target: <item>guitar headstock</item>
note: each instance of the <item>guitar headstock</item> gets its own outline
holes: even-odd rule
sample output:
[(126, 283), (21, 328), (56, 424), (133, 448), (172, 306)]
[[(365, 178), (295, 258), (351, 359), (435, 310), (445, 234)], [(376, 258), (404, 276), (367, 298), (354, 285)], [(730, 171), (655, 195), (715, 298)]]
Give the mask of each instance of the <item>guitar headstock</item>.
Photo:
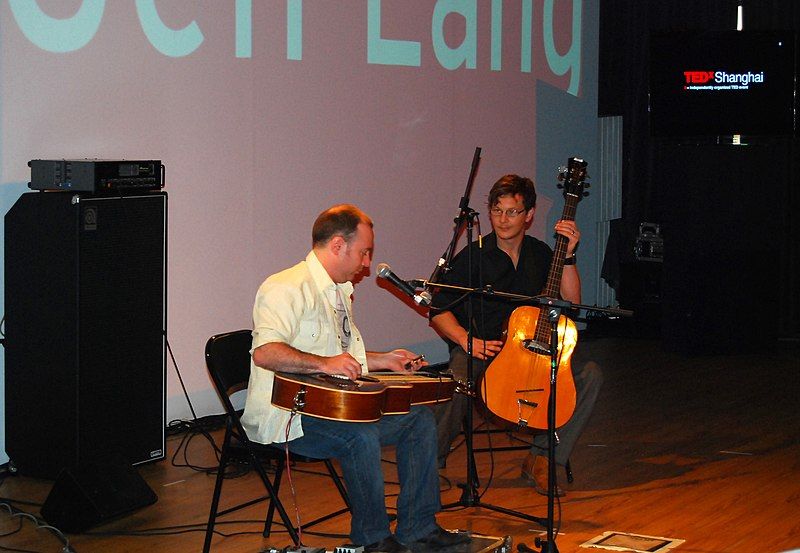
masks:
[(579, 199), (589, 194), (584, 190), (591, 185), (584, 181), (588, 178), (587, 171), (587, 162), (582, 159), (575, 157), (568, 158), (568, 166), (559, 168), (558, 180), (559, 180), (558, 188), (564, 190), (565, 197), (570, 195)]

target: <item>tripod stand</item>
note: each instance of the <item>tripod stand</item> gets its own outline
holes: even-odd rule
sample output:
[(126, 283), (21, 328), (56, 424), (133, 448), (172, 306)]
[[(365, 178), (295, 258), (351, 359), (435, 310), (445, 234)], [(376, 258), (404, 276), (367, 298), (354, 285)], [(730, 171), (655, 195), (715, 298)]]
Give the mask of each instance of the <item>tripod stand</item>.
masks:
[[(473, 411), (476, 394), (474, 361), (473, 352), (473, 332), (470, 325), (467, 330), (466, 367), (466, 380), (462, 385), (461, 391), (466, 399), (465, 445), (467, 458), (467, 475), (466, 482), (461, 486), (463, 490), (459, 501), (444, 505), (444, 509), (455, 507), (481, 507), (526, 520), (545, 526), (545, 519), (484, 502), (480, 498), (477, 489), (477, 473), (474, 456), (473, 435), (474, 418)], [(467, 287), (450, 286), (437, 283), (429, 283), (432, 287), (462, 293), (466, 295), (467, 316), (470, 321), (473, 317), (473, 296), (477, 294), (496, 295), (489, 291), (472, 288), (471, 275)], [(468, 243), (472, 243), (472, 235), (473, 227), (472, 218), (478, 214), (470, 210), (466, 222), (466, 234)], [(467, 249), (468, 265), (472, 266), (471, 249)], [(497, 295), (504, 296), (506, 294), (499, 293)]]
[[(463, 492), (459, 501), (453, 504), (445, 505), (444, 509), (455, 506), (482, 507), (533, 522), (545, 526), (547, 520), (527, 514), (482, 502), (477, 491), (477, 474), (474, 457), (473, 438), (473, 402), (475, 395), (475, 384), (473, 358), (473, 335), (471, 325), (467, 327), (467, 377), (464, 391), (467, 403), (465, 440), (467, 455), (467, 480), (463, 487)], [(469, 207), (469, 197), (480, 161), (481, 148), (476, 148), (465, 192), (459, 204), (459, 214), (455, 221), (453, 236), (448, 248), (440, 259), (430, 278), (423, 286), (427, 289), (429, 285), (444, 288), (437, 282), (440, 274), (449, 270), (449, 264), (455, 252), (455, 248), (462, 228), (466, 229), (468, 246), (472, 243), (473, 222), (477, 216), (476, 212)], [(468, 247), (469, 287), (467, 291), (467, 301), (468, 319), (472, 321), (473, 309), (473, 296), (476, 291), (472, 289), (472, 251)]]
[[(548, 431), (537, 438), (536, 443), (541, 450), (539, 454), (548, 459), (549, 481), (541, 483), (548, 498), (548, 518), (531, 517), (526, 514), (520, 518), (534, 521), (548, 528), (548, 540), (540, 543), (551, 543), (555, 492), (556, 458), (563, 463), (577, 435), (588, 417), (599, 386), (592, 369), (586, 367), (575, 372), (579, 404), (573, 415), (576, 422), (564, 427), (564, 455), (555, 453), (555, 427), (560, 427), (573, 417), (572, 402), (575, 398), (570, 385), (572, 376), (568, 361), (578, 339), (575, 325), (562, 316), (563, 311), (574, 304), (550, 298), (523, 296), (494, 292), (489, 289), (474, 289), (437, 285), (443, 292), (482, 296), (491, 296), (504, 302), (538, 304), (540, 309), (524, 306), (516, 309), (509, 322), (509, 333), (505, 346), (488, 370), (480, 390), (484, 405), (497, 417), (520, 425)], [(446, 506), (493, 506), (480, 503), (480, 498), (476, 501), (472, 429), (472, 404), (473, 395), (456, 398), (461, 404), (467, 403), (470, 407), (465, 411), (457, 409), (458, 418), (469, 417), (465, 435), (469, 471), (467, 483), (461, 498), (458, 502)], [(469, 381), (463, 386), (474, 392), (475, 371), (471, 371), (468, 379), (464, 373), (468, 358), (461, 352), (454, 356), (453, 370), (462, 378)], [(535, 331), (525, 324), (532, 321), (527, 318), (532, 312), (539, 321)], [(515, 516), (520, 515), (507, 509), (499, 508), (494, 510)], [(468, 304), (464, 303), (462, 309), (461, 321)], [(549, 408), (541, 403), (549, 397)], [(459, 341), (464, 348), (468, 347), (463, 338)], [(575, 304), (575, 307), (599, 310)], [(443, 310), (451, 311), (452, 303)]]

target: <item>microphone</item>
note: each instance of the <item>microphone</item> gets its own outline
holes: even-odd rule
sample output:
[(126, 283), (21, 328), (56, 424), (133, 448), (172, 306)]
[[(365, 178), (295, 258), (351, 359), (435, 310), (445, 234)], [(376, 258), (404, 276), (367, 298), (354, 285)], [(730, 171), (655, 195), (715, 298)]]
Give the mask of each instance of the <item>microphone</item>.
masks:
[(393, 272), (388, 264), (384, 263), (380, 263), (377, 267), (377, 276), (385, 279), (392, 283), (396, 288), (413, 299), (416, 304), (426, 306), (430, 305), (432, 298), (430, 294), (426, 291), (417, 294), (414, 288), (407, 282), (401, 279)]

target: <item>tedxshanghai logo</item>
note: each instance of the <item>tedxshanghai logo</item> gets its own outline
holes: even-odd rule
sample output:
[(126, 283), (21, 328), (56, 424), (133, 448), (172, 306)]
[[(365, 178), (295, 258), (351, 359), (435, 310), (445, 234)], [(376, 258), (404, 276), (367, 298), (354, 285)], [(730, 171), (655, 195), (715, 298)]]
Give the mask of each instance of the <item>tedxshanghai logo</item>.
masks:
[(683, 90), (749, 90), (751, 85), (764, 83), (764, 72), (759, 72), (729, 73), (725, 71), (707, 71), (691, 70), (683, 72), (684, 78)]

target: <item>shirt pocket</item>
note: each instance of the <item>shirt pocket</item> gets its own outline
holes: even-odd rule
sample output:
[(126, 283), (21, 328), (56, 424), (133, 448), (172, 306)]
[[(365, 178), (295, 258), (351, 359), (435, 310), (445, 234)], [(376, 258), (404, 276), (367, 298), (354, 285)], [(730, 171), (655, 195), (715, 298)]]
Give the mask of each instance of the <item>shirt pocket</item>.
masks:
[(315, 343), (320, 340), (322, 332), (322, 325), (320, 319), (311, 319), (309, 320), (301, 320), (299, 324), (298, 333), (299, 338), (305, 342)]

